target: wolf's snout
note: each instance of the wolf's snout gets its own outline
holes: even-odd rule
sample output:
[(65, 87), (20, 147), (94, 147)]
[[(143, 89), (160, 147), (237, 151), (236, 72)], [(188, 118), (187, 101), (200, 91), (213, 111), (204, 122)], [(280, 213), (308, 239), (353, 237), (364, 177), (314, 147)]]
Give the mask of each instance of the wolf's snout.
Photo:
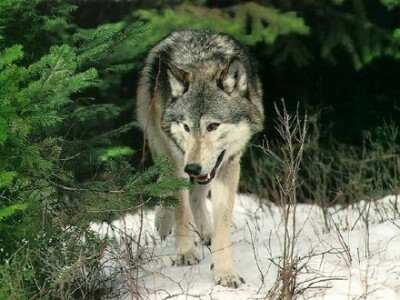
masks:
[(193, 176), (199, 176), (201, 173), (202, 168), (199, 164), (191, 163), (186, 165), (184, 170), (188, 175)]

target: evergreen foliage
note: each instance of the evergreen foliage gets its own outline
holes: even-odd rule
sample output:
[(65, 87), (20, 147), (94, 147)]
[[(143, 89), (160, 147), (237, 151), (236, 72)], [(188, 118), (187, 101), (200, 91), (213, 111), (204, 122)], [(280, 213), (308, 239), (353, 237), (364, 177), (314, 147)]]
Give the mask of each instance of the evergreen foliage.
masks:
[(224, 32), (234, 36), (243, 42), (249, 45), (254, 45), (261, 42), (265, 42), (271, 44), (275, 42), (278, 37), (282, 35), (293, 34), (305, 35), (309, 34), (309, 28), (299, 16), (294, 12), (282, 12), (271, 6), (264, 6), (251, 1), (245, 3), (236, 5), (222, 9), (210, 8), (188, 4), (184, 4), (163, 10), (139, 10), (136, 15), (142, 19), (147, 21), (153, 28), (159, 29), (148, 39), (141, 45), (146, 49), (171, 31), (184, 28), (203, 29), (208, 29), (220, 32)]
[[(184, 28), (205, 28), (228, 33), (251, 46), (261, 43), (271, 44), (266, 48), (276, 64), (291, 60), (298, 66), (306, 65), (317, 55), (331, 63), (336, 63), (338, 58), (338, 50), (347, 52), (351, 59), (356, 70), (360, 69), (375, 59), (384, 56), (388, 56), (399, 59), (400, 55), (399, 41), (396, 37), (398, 28), (383, 26), (370, 20), (368, 14), (373, 9), (367, 1), (357, 0), (352, 2), (334, 1), (330, 4), (325, 1), (290, 1), (278, 2), (273, 5), (264, 5), (253, 2), (246, 2), (221, 8), (211, 8), (189, 4), (184, 4), (159, 10), (142, 9), (135, 14), (147, 22), (153, 27), (158, 29), (142, 46), (146, 48), (173, 30)], [(377, 11), (384, 9), (393, 10), (399, 5), (397, 1), (391, 1), (381, 0), (382, 6)], [(300, 36), (310, 36), (319, 42), (319, 53), (311, 48), (307, 38), (299, 39)]]
[[(98, 263), (103, 242), (87, 231), (88, 223), (94, 219), (111, 220), (117, 216), (114, 212), (134, 211), (145, 202), (158, 203), (162, 197), (173, 191), (188, 187), (187, 180), (173, 180), (174, 167), (166, 159), (157, 161), (155, 165), (147, 170), (131, 167), (127, 159), (136, 152), (119, 141), (120, 136), (132, 130), (135, 122), (127, 122), (116, 126), (115, 121), (126, 109), (124, 101), (116, 102), (115, 91), (112, 99), (108, 98), (120, 83), (124, 75), (134, 68), (133, 55), (137, 39), (148, 30), (139, 22), (120, 22), (100, 25), (93, 29), (82, 29), (69, 22), (71, 15), (77, 8), (74, 2), (34, 0), (2, 1), (0, 7), (0, 255), (0, 279), (7, 284), (0, 286), (0, 298), (14, 297), (20, 299), (42, 297), (59, 298), (82, 297), (73, 292), (72, 286), (88, 291), (94, 286), (87, 286), (91, 279), (80, 282), (85, 275), (81, 272), (82, 268), (92, 269)], [(131, 95), (126, 101), (134, 102)], [(174, 201), (167, 197), (169, 204)], [(86, 242), (81, 243), (84, 235)]]
[[(360, 0), (353, 2), (351, 13), (345, 13), (338, 11), (332, 11), (332, 20), (328, 26), (328, 34), (323, 37), (321, 48), (321, 56), (326, 59), (332, 62), (336, 61), (334, 51), (338, 48), (344, 49), (351, 57), (355, 69), (360, 69), (375, 59), (386, 55), (398, 59), (400, 54), (399, 41), (394, 38), (393, 34), (397, 28), (382, 28), (379, 24), (375, 24), (368, 19), (367, 12), (367, 4)], [(385, 3), (389, 8), (394, 6), (388, 3)]]
[(400, 6), (400, 1), (398, 0), (380, 0), (380, 2), (384, 5), (390, 10), (392, 10), (398, 6)]

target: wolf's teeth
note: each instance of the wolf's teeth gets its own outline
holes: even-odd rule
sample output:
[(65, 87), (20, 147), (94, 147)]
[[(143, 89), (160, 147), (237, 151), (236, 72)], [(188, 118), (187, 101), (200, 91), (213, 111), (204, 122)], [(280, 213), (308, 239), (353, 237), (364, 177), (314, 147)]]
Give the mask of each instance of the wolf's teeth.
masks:
[(199, 183), (207, 183), (211, 181), (214, 175), (213, 171), (212, 173), (210, 173), (201, 177), (198, 177), (194, 179)]

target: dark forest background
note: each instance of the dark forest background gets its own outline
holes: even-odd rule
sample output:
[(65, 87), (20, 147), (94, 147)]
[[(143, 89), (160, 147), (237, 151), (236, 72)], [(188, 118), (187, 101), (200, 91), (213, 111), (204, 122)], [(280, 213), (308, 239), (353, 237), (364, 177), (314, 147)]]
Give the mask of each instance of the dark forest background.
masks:
[[(289, 113), (308, 117), (308, 136), (300, 172), (302, 185), (298, 188), (301, 202), (317, 203), (323, 207), (336, 204), (343, 205), (365, 198), (373, 199), (388, 193), (399, 194), (400, 153), (399, 149), (400, 91), (400, 0), (351, 0), (213, 1), (199, 0), (111, 1), (1, 0), (0, 5), (0, 283), (0, 299), (15, 299), (75, 297), (106, 292), (81, 280), (76, 263), (77, 259), (95, 274), (98, 261), (92, 254), (100, 253), (105, 241), (99, 240), (87, 230), (90, 221), (110, 221), (122, 214), (162, 202), (173, 205), (175, 199), (165, 196), (169, 192), (191, 185), (185, 181), (172, 179), (173, 167), (165, 158), (153, 163), (148, 154), (142, 151), (143, 137), (135, 122), (134, 115), (136, 83), (148, 49), (173, 30), (185, 28), (205, 28), (230, 34), (245, 44), (257, 63), (264, 90), (265, 131), (253, 140), (244, 157), (240, 191), (257, 194), (265, 201), (279, 202), (276, 178), (285, 175), (280, 165), (268, 157), (260, 147), (267, 140), (277, 147), (284, 147), (275, 129), (276, 112), (273, 105), (284, 99)], [(83, 233), (93, 243), (80, 243)], [(85, 288), (73, 289), (72, 283)]]

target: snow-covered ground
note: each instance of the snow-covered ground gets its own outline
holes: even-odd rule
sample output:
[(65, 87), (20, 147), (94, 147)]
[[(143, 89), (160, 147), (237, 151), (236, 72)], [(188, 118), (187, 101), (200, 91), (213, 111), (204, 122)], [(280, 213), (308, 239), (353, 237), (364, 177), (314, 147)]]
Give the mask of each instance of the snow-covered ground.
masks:
[[(174, 253), (172, 237), (160, 242), (154, 227), (154, 211), (145, 211), (141, 236), (142, 254), (137, 269), (132, 261), (128, 269), (126, 249), (128, 245), (121, 236), (127, 235), (133, 255), (136, 255), (140, 223), (140, 215), (127, 215), (124, 220), (118, 220), (113, 223), (114, 231), (101, 224), (93, 224), (92, 228), (102, 235), (108, 234), (114, 241), (106, 253), (104, 259), (104, 271), (114, 279), (113, 287), (121, 292), (128, 290), (127, 278), (132, 277), (142, 299), (273, 299), (273, 293), (277, 280), (283, 249), (284, 226), (282, 208), (275, 205), (261, 205), (259, 201), (250, 195), (237, 195), (232, 226), (232, 247), (235, 265), (246, 282), (237, 289), (226, 288), (214, 284), (210, 269), (211, 255), (209, 248), (198, 243), (197, 247), (202, 259), (198, 265), (182, 267), (172, 266), (171, 259)], [(400, 299), (400, 197), (389, 196), (377, 201), (362, 201), (356, 205), (345, 208), (330, 208), (325, 215), (318, 206), (299, 204), (296, 209), (296, 228), (297, 236), (295, 254), (299, 261), (297, 267), (298, 274), (296, 284), (298, 299)], [(115, 298), (123, 298), (119, 292)], [(124, 298), (131, 299), (128, 292)]]

